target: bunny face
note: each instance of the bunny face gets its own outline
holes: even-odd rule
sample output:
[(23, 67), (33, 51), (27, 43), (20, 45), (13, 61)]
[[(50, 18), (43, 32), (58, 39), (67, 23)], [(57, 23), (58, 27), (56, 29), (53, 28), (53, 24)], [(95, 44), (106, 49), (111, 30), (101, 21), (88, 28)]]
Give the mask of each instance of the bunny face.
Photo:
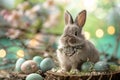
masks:
[(63, 46), (71, 46), (84, 45), (85, 41), (84, 43), (85, 39), (84, 36), (81, 34), (82, 28), (85, 23), (86, 17), (86, 12), (84, 9), (83, 11), (79, 13), (74, 22), (71, 15), (67, 10), (65, 13), (65, 26), (64, 31), (61, 37), (61, 39), (60, 39)]

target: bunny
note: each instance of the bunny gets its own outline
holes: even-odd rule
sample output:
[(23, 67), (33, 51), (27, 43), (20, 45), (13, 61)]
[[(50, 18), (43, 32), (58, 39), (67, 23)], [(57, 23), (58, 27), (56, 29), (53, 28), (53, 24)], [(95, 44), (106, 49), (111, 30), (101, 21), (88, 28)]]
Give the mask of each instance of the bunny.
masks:
[(84, 10), (80, 12), (77, 16), (74, 22), (71, 15), (67, 10), (65, 13), (65, 26), (64, 31), (59, 40), (59, 45), (57, 51), (57, 56), (61, 69), (61, 71), (68, 71), (72, 70), (79, 71), (80, 69), (80, 65), (81, 67), (82, 63), (88, 60), (94, 63), (98, 61), (99, 61), (99, 53), (91, 42), (85, 39), (84, 35), (81, 32), (86, 20), (86, 10)]

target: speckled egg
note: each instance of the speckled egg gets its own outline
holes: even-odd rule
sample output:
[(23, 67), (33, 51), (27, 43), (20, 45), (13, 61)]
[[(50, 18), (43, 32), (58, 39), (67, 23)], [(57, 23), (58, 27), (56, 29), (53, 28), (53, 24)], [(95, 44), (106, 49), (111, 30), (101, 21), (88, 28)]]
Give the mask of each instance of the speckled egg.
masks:
[(81, 70), (85, 72), (93, 71), (92, 70), (94, 66), (94, 63), (89, 61), (85, 62), (81, 65)]
[(15, 71), (20, 72), (21, 72), (21, 67), (22, 63), (26, 62), (25, 61), (25, 59), (23, 58), (19, 58), (16, 62), (15, 67)]
[(32, 60), (28, 60), (24, 62), (21, 66), (22, 73), (23, 72), (27, 74), (35, 72), (38, 70), (37, 63)]
[(100, 72), (104, 71), (108, 71), (109, 70), (109, 66), (107, 62), (103, 61), (98, 61), (100, 62), (95, 63), (94, 68), (96, 71), (100, 71)]
[(40, 64), (40, 67), (43, 72), (45, 72), (53, 68), (54, 66), (55, 68), (55, 64), (54, 61), (50, 58), (46, 58), (42, 60)]
[(35, 61), (36, 62), (38, 67), (39, 67), (41, 62), (43, 59), (43, 58), (39, 56), (35, 56), (34, 58), (33, 56), (33, 61)]
[(28, 75), (25, 80), (43, 80), (43, 77), (40, 75), (36, 73), (32, 73)]

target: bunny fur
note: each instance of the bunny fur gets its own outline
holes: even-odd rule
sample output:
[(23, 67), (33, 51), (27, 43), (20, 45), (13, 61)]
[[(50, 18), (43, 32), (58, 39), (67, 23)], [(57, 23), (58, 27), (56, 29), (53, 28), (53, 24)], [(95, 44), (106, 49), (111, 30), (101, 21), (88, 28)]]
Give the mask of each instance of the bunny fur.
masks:
[(99, 60), (99, 54), (98, 52), (92, 43), (84, 38), (84, 36), (81, 32), (86, 20), (86, 10), (84, 10), (80, 12), (77, 16), (74, 22), (71, 15), (67, 10), (65, 13), (65, 26), (64, 31), (59, 40), (59, 45), (57, 51), (57, 57), (62, 71), (70, 71), (71, 69), (80, 70), (80, 65), (81, 67), (82, 63), (88, 60), (95, 63), (96, 62)]

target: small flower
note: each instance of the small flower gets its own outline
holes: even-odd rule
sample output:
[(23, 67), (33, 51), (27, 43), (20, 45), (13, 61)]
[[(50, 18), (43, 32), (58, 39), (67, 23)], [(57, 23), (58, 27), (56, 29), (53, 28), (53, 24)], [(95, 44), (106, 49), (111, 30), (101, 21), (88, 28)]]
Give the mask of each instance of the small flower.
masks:
[(43, 35), (42, 34), (37, 34), (33, 37), (37, 40), (39, 41), (43, 41), (41, 40), (43, 37)]
[(18, 11), (14, 10), (13, 10), (11, 15), (13, 16), (13, 19), (20, 19), (20, 13)]
[(30, 8), (30, 3), (27, 1), (26, 1), (23, 3), (18, 5), (17, 8), (18, 10), (22, 10), (22, 11), (26, 10)]
[(26, 10), (25, 15), (26, 16), (30, 19), (32, 20), (36, 18), (37, 18), (37, 14), (33, 11), (30, 9), (31, 10)]
[(16, 27), (20, 26), (21, 22), (20, 17), (21, 19), (21, 15), (18, 13), (20, 12), (18, 12), (14, 10), (13, 10), (11, 14), (10, 15), (6, 15), (5, 14), (4, 19), (11, 25), (9, 26)]
[(48, 51), (47, 53), (46, 51), (43, 55), (44, 57), (48, 57), (49, 55)]
[(4, 15), (2, 16), (10, 14), (10, 12), (6, 10), (2, 10), (1, 12), (0, 10), (0, 15)]
[(40, 5), (36, 5), (31, 9), (33, 12), (37, 12), (41, 10), (41, 6)]
[(50, 14), (48, 20), (42, 25), (46, 28), (49, 28), (54, 26), (58, 24), (58, 20), (60, 13), (59, 15), (59, 11), (58, 13), (54, 13)]
[(52, 6), (54, 6), (54, 1), (52, 0), (46, 0), (46, 1), (43, 5), (44, 8), (48, 8)]
[(9, 31), (6, 33), (6, 36), (10, 37), (11, 39), (15, 39), (16, 38), (21, 34), (20, 30), (11, 28), (7, 30)]

